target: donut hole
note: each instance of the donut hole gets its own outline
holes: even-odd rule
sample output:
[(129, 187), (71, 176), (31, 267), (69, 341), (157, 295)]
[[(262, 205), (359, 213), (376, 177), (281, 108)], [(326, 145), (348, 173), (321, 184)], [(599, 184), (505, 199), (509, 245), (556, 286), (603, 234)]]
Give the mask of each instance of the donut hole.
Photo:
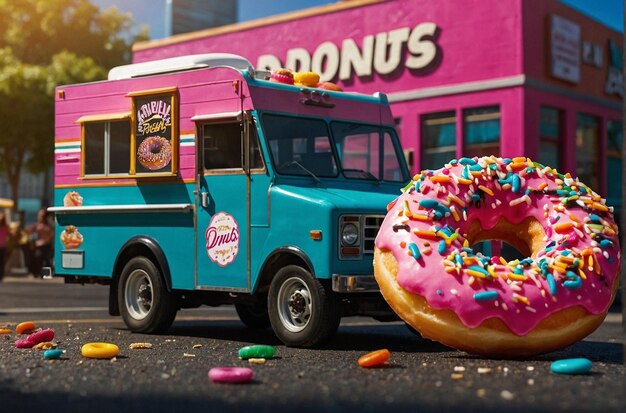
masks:
[(545, 233), (540, 223), (533, 217), (529, 217), (516, 224), (511, 223), (502, 217), (495, 226), (486, 229), (482, 227), (479, 221), (473, 221), (469, 227), (466, 238), (470, 246), (478, 248), (485, 245), (480, 243), (486, 241), (499, 241), (508, 246), (504, 251), (516, 250), (523, 258), (530, 257), (535, 257), (539, 251), (543, 248)]
[(149, 147), (149, 151), (154, 154), (158, 154), (162, 149), (162, 145), (160, 142), (156, 141), (156, 142), (151, 143)]
[(471, 246), (471, 248), (475, 254), (481, 254), (485, 256), (501, 256), (507, 261), (512, 261), (517, 259), (521, 260), (527, 258), (529, 255), (523, 253), (513, 246), (501, 240), (490, 240), (488, 241), (481, 241)]

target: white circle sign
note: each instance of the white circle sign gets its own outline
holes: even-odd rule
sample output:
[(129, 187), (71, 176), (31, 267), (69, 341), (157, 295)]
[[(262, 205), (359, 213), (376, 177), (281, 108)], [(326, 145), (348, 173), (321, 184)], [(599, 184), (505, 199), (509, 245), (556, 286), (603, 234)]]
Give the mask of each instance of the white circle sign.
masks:
[(205, 232), (206, 246), (207, 254), (211, 260), (221, 266), (226, 266), (234, 261), (238, 253), (240, 236), (239, 233), (239, 227), (233, 216), (224, 212), (219, 212), (213, 216)]

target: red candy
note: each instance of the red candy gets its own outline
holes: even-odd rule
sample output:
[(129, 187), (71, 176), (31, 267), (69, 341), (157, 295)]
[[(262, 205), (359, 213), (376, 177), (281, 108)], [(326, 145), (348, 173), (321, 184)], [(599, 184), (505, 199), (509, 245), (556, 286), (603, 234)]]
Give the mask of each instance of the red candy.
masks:
[(54, 331), (51, 329), (47, 329), (45, 330), (41, 330), (31, 334), (27, 337), (27, 340), (33, 343), (33, 345), (39, 344), (39, 343), (52, 341), (54, 338)]

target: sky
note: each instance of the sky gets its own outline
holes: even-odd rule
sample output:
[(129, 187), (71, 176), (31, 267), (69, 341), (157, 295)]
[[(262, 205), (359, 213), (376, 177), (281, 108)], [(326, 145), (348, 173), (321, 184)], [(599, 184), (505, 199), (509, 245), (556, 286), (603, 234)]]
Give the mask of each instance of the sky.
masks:
[[(131, 12), (136, 22), (141, 25), (149, 25), (151, 39), (165, 38), (165, 20), (164, 13), (166, 0), (91, 0), (97, 5), (105, 8), (114, 5), (120, 10), (126, 12)], [(335, 0), (238, 0), (238, 21), (242, 22), (264, 17), (336, 2)], [(588, 15), (594, 19), (617, 31), (624, 32), (624, 0), (559, 0), (562, 2)], [(145, 6), (150, 3), (150, 7)]]

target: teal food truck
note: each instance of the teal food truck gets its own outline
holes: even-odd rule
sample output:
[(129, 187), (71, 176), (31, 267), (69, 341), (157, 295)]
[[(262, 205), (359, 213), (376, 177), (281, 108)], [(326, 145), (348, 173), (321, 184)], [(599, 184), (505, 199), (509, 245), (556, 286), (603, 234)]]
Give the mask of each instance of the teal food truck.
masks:
[(64, 277), (67, 282), (104, 284), (110, 286), (109, 314), (122, 316), (129, 330), (153, 333), (167, 331), (179, 309), (208, 305), (234, 304), (243, 324), (256, 328), (272, 327), (279, 339), (289, 346), (313, 347), (336, 333), (341, 316), (368, 315), (383, 319), (394, 316), (380, 295), (372, 272), (374, 241), (388, 204), (410, 178), (385, 94), (364, 95), (270, 81), (268, 72), (255, 71), (246, 59), (231, 54), (206, 54), (180, 57), (114, 68), (106, 81), (58, 87), (55, 102), (55, 205), (48, 209), (54, 213), (56, 225), (54, 268), (47, 269), (48, 275)]

